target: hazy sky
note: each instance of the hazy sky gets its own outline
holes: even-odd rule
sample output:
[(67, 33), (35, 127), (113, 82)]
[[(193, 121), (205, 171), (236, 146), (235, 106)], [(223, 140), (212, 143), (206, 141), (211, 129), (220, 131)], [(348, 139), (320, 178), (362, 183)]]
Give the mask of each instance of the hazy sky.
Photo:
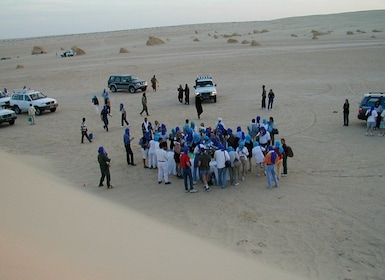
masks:
[(379, 0), (235, 0), (111, 0), (0, 0), (0, 39), (18, 38), (57, 35), (120, 30), (201, 23), (253, 21), (268, 20), (295, 16), (336, 13), (356, 11), (385, 9), (385, 0)]

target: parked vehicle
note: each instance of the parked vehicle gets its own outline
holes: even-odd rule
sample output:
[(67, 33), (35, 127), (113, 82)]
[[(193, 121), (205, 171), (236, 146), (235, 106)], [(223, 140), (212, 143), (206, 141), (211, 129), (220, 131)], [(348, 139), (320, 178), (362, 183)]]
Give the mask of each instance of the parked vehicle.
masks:
[(74, 56), (74, 52), (71, 50), (66, 50), (68, 51), (64, 51), (61, 55), (61, 57), (70, 57)]
[(0, 92), (0, 109), (3, 108), (9, 108), (10, 102), (10, 97), (7, 96), (5, 92), (1, 91)]
[(131, 93), (135, 93), (138, 90), (146, 91), (147, 87), (147, 81), (139, 79), (139, 78), (134, 75), (129, 74), (127, 75), (113, 75), (109, 77), (108, 82), (108, 87), (112, 92), (116, 92), (118, 90), (127, 90)]
[(9, 109), (0, 109), (0, 124), (7, 122), (10, 124), (8, 125), (14, 125), (17, 118), (15, 112)]
[(200, 95), (202, 99), (203, 100), (212, 99), (216, 104), (217, 98), (216, 84), (214, 84), (213, 79), (210, 75), (201, 75), (203, 76), (198, 76), (195, 81), (195, 85), (194, 87), (195, 91), (195, 95)]
[(379, 102), (383, 109), (385, 109), (385, 93), (375, 92), (370, 93), (364, 94), (364, 96), (359, 106), (357, 118), (361, 120), (367, 120), (366, 112), (372, 105), (374, 106), (376, 102)]
[(36, 115), (41, 115), (43, 111), (48, 110), (52, 112), (55, 112), (58, 106), (58, 103), (56, 99), (50, 98), (45, 95), (41, 92), (29, 89), (29, 90), (22, 89), (20, 90), (16, 90), (12, 93), (10, 101), (10, 106), (13, 111), (17, 114), (19, 114), (23, 112), (27, 112), (31, 103), (35, 107), (36, 111)]

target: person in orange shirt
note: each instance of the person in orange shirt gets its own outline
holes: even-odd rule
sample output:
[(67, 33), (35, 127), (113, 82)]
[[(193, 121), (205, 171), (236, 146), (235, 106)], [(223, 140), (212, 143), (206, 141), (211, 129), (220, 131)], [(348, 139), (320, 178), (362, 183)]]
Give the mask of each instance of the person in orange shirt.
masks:
[[(187, 192), (194, 193), (198, 191), (193, 187), (193, 180), (192, 175), (190, 158), (188, 154), (189, 150), (188, 146), (183, 148), (183, 152), (181, 155), (180, 160), (180, 164), (182, 169), (182, 173), (184, 181), (185, 191)], [(189, 180), (190, 189), (188, 188), (187, 179)]]
[(267, 188), (271, 189), (272, 187), (272, 180), (274, 180), (276, 188), (277, 187), (279, 187), (279, 181), (276, 175), (275, 168), (276, 167), (275, 164), (279, 159), (277, 154), (274, 150), (274, 148), (273, 146), (269, 146), (268, 149), (269, 151), (265, 157), (264, 161), (267, 178), (267, 184), (268, 184)]

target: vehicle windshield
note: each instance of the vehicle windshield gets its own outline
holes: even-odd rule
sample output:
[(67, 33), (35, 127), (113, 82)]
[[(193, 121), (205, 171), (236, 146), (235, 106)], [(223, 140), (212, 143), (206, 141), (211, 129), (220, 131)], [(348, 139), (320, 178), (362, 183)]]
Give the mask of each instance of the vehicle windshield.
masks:
[(196, 86), (199, 87), (212, 87), (213, 85), (212, 81), (200, 81), (196, 83)]
[(46, 97), (43, 93), (39, 92), (34, 92), (36, 93), (32, 93), (30, 96), (30, 97), (32, 100), (36, 100), (44, 98), (46, 98)]
[(6, 97), (6, 94), (2, 91), (0, 91), (0, 98)]

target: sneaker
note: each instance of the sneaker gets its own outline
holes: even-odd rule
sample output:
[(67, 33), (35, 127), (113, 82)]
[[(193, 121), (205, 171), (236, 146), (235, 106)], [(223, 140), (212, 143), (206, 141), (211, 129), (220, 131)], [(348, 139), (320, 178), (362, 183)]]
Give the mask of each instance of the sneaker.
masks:
[(288, 175), (284, 173), (282, 173), (281, 176), (283, 177), (287, 177)]
[(158, 181), (158, 184), (161, 184), (162, 182), (163, 181)]
[(209, 191), (211, 189), (207, 186), (205, 186), (205, 191)]
[(196, 185), (197, 182), (195, 181), (194, 180), (193, 185)]
[(370, 136), (373, 136), (373, 133), (370, 133)]
[(243, 175), (242, 177), (242, 181), (244, 181), (245, 177)]
[(380, 137), (384, 136), (384, 134), (378, 134), (379, 138)]
[(240, 184), (238, 183), (233, 184), (236, 186), (237, 186)]
[(106, 188), (108, 189), (112, 189), (114, 187), (111, 185)]
[(166, 185), (171, 184), (171, 182), (165, 182)]
[(99, 184), (99, 187), (103, 187), (105, 185), (103, 184)]
[(257, 176), (260, 177), (260, 173), (257, 173)]
[(365, 135), (368, 136), (368, 132), (366, 132)]
[(145, 166), (143, 167), (148, 169), (149, 167), (145, 165)]
[(184, 192), (189, 193), (189, 190), (187, 189), (184, 190), (186, 191)]
[(136, 166), (136, 164), (132, 163), (129, 165)]
[(195, 193), (199, 191), (195, 189), (191, 189), (190, 192), (191, 193)]

